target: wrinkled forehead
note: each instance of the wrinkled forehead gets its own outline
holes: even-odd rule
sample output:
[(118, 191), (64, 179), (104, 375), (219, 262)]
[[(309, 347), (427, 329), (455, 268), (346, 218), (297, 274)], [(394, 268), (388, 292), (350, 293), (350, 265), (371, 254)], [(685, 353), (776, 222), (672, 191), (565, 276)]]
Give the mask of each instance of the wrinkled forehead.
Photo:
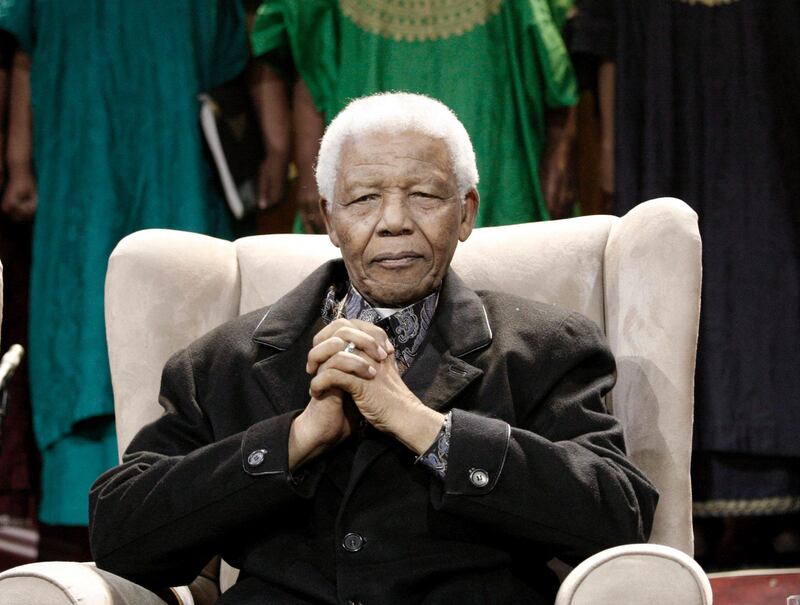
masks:
[(394, 131), (390, 130), (373, 130), (349, 135), (343, 140), (340, 151), (338, 177), (338, 185), (357, 176), (362, 177), (369, 174), (395, 171), (406, 172), (432, 173), (445, 181), (455, 178), (452, 161), (448, 146), (443, 139), (426, 133), (413, 130)]

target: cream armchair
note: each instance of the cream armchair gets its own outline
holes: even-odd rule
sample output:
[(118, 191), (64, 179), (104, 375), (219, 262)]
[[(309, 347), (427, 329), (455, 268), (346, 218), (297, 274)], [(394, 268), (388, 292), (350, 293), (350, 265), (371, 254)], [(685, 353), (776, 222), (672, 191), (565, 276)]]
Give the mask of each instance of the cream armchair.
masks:
[[(711, 591), (704, 573), (691, 558), (693, 550), (689, 469), (692, 433), (693, 381), (700, 297), (700, 240), (695, 213), (676, 199), (660, 199), (641, 204), (624, 217), (592, 216), (552, 222), (479, 229), (457, 251), (452, 265), (470, 287), (501, 290), (569, 307), (590, 317), (604, 329), (618, 362), (618, 381), (608, 403), (624, 426), (629, 455), (657, 485), (661, 494), (650, 544), (623, 546), (599, 553), (573, 570), (562, 585), (557, 605), (671, 604), (710, 605)], [(189, 233), (149, 230), (126, 237), (111, 255), (106, 283), (106, 320), (120, 450), (124, 449), (138, 429), (161, 414), (157, 401), (161, 369), (169, 355), (224, 321), (277, 300), (322, 262), (339, 254), (324, 236), (276, 235), (244, 238), (232, 243)], [(86, 564), (46, 563), (20, 567), (0, 575), (0, 602), (10, 605), (25, 603), (161, 603), (152, 593)], [(220, 588), (225, 591), (235, 574), (224, 568)], [(51, 600), (29, 597), (51, 591)], [(184, 590), (184, 602), (192, 599)]]

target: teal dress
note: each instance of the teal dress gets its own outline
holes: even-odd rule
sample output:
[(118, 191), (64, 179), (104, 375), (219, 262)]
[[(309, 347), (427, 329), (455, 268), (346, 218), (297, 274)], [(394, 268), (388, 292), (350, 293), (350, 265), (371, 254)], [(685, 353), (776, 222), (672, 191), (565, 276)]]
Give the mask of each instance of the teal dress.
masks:
[(0, 27), (14, 34), (32, 58), (31, 89), (34, 128), (33, 145), (39, 200), (34, 229), (29, 348), (29, 363), (35, 432), (43, 463), (40, 520), (49, 524), (81, 525), (87, 523), (87, 493), (92, 480), (117, 461), (112, 398), (104, 328), (104, 280), (109, 255), (122, 236), (144, 228), (171, 228), (231, 237), (231, 226), (224, 202), (214, 191), (199, 132), (197, 94), (236, 76), (246, 64), (247, 47), (242, 10), (236, 0), (0, 0)]

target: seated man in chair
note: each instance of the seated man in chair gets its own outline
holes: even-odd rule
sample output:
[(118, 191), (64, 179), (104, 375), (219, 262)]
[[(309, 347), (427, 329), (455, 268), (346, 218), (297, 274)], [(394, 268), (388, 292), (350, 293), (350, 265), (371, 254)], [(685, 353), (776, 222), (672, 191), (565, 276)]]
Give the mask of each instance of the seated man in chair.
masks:
[(657, 497), (651, 483), (626, 459), (621, 429), (601, 400), (614, 384), (615, 364), (598, 327), (577, 313), (500, 293), (470, 290), (449, 267), (457, 243), (470, 236), (479, 200), (474, 152), (465, 129), (447, 107), (427, 97), (393, 92), (355, 100), (334, 119), (323, 137), (316, 170), (322, 207), (330, 238), (344, 258), (325, 264), (275, 304), (224, 324), (173, 356), (164, 369), (160, 399), (165, 414), (136, 435), (120, 465), (97, 479), (90, 496), (92, 549), (100, 567), (149, 586), (188, 583), (216, 553), (241, 570), (238, 582), (218, 603), (552, 603), (558, 584), (545, 562), (556, 557), (572, 564), (606, 547), (648, 539)]

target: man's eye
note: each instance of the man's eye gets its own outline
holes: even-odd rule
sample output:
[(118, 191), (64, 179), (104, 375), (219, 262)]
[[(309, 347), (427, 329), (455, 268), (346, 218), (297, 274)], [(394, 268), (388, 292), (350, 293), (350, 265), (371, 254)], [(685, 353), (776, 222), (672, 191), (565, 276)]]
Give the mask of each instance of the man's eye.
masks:
[(410, 194), (412, 198), (413, 197), (425, 199), (436, 200), (441, 199), (440, 197), (426, 192), (418, 191), (414, 191)]
[(352, 200), (351, 203), (360, 203), (377, 200), (380, 196), (375, 193), (370, 194), (366, 194)]

